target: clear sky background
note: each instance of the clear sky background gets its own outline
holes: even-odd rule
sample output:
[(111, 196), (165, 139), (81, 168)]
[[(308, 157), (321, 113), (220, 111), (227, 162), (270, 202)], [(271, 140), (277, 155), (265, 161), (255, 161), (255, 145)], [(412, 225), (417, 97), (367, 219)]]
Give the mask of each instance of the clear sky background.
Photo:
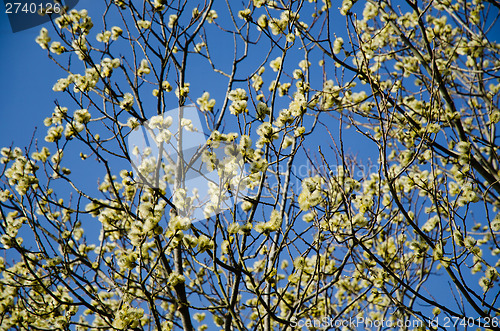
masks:
[(45, 133), (46, 129), (43, 124), (43, 119), (51, 114), (54, 107), (54, 93), (51, 85), (58, 79), (58, 73), (54, 70), (54, 65), (47, 59), (45, 50), (43, 50), (35, 43), (35, 39), (39, 32), (40, 26), (15, 33), (11, 30), (8, 19), (2, 4), (2, 10), (0, 14), (0, 42), (2, 46), (0, 50), (0, 141), (1, 146), (9, 146), (13, 142), (20, 147), (28, 144), (33, 134), (34, 128), (38, 127), (39, 133)]
[[(47, 50), (43, 50), (35, 41), (41, 27), (46, 26), (49, 32), (53, 36), (51, 24), (47, 23), (22, 31), (13, 33), (10, 26), (9, 21), (2, 4), (2, 10), (0, 14), (0, 40), (1, 44), (0, 55), (0, 145), (9, 147), (13, 141), (15, 146), (24, 146), (28, 145), (36, 127), (38, 136), (41, 145), (47, 129), (43, 124), (44, 118), (51, 115), (54, 108), (56, 98), (63, 99), (63, 94), (52, 90), (53, 85), (60, 77), (66, 77), (66, 74), (47, 57)], [(208, 90), (213, 96), (217, 85), (221, 87), (221, 92), (225, 92), (226, 84), (215, 75), (207, 78), (207, 71), (198, 77), (187, 77), (192, 80), (204, 80), (206, 88), (196, 88), (189, 94), (194, 98), (200, 96), (203, 91)], [(98, 31), (97, 25), (101, 23), (99, 16), (103, 12), (97, 5), (101, 1), (93, 1), (90, 7), (90, 0), (81, 0), (74, 9), (88, 9), (95, 26), (89, 37), (94, 41), (95, 35)], [(228, 50), (223, 47), (213, 49), (214, 57), (219, 59), (226, 54), (228, 58), (232, 58), (232, 49)], [(311, 59), (313, 67), (317, 67), (317, 59)], [(297, 54), (297, 62), (303, 59), (302, 54)], [(224, 19), (224, 14), (219, 11), (219, 19)], [(222, 100), (218, 99), (216, 107), (221, 105)], [(191, 65), (197, 65), (196, 61), (192, 61)], [(272, 72), (268, 66), (266, 72)], [(254, 54), (250, 54), (250, 60)], [(221, 65), (224, 61), (219, 61)], [(269, 84), (268, 79), (265, 84)]]

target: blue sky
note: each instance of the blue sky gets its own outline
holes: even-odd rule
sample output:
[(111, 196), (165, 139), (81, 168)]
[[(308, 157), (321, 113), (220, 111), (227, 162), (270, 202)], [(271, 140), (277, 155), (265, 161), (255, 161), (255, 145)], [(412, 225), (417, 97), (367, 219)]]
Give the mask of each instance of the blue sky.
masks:
[(11, 31), (7, 16), (3, 10), (0, 14), (0, 42), (2, 46), (0, 50), (0, 71), (1, 75), (0, 86), (1, 111), (0, 116), (0, 144), (7, 147), (14, 141), (15, 145), (23, 146), (28, 144), (32, 136), (35, 127), (45, 133), (46, 129), (43, 125), (43, 119), (48, 116), (54, 107), (52, 86), (51, 82), (55, 81), (58, 75), (53, 69), (52, 63), (47, 60), (46, 53), (35, 42), (35, 38), (38, 34), (40, 26), (15, 33)]
[[(0, 14), (0, 41), (2, 45), (0, 52), (0, 71), (1, 75), (0, 84), (1, 111), (0, 116), (0, 145), (9, 146), (13, 141), (16, 146), (26, 146), (30, 141), (36, 127), (38, 137), (43, 139), (47, 129), (43, 124), (43, 119), (51, 114), (55, 106), (55, 98), (61, 98), (63, 94), (52, 91), (52, 87), (56, 80), (66, 75), (47, 56), (47, 51), (42, 49), (34, 42), (42, 26), (46, 26), (50, 34), (51, 30), (50, 22), (22, 31), (13, 33), (9, 24), (7, 15), (3, 10)], [(195, 98), (207, 89), (213, 97), (222, 97), (223, 93), (217, 93), (216, 87), (221, 86), (221, 92), (225, 92), (225, 82), (221, 82), (221, 76), (204, 71), (202, 77), (187, 77), (193, 80), (204, 81), (204, 84), (195, 85), (191, 95)], [(93, 1), (92, 7), (86, 6), (87, 1), (80, 1), (76, 9), (88, 8), (96, 26), (100, 24), (100, 20), (92, 13), (101, 13)], [(222, 56), (232, 59), (232, 53), (222, 45), (212, 50), (216, 59)], [(255, 62), (252, 48), (249, 59), (244, 62)], [(318, 59), (311, 59), (312, 65), (317, 66)], [(91, 38), (96, 34), (98, 29), (94, 28)], [(297, 58), (297, 62), (303, 58), (301, 53)], [(224, 61), (219, 61), (219, 65), (224, 66)], [(192, 61), (191, 65), (196, 65), (196, 61)], [(217, 98), (219, 107), (221, 102), (219, 98)], [(268, 66), (266, 73), (271, 71)], [(220, 10), (218, 15), (223, 16)]]

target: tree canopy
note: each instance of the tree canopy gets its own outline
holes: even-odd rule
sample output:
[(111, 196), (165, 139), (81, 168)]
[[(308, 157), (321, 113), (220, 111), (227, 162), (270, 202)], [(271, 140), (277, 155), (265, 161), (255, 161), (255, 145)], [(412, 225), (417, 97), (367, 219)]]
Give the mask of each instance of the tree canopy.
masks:
[[(51, 24), (41, 28), (36, 40), (62, 78), (53, 83), (55, 110), (47, 110), (46, 133), (27, 146), (1, 148), (0, 199), (0, 240), (4, 257), (0, 259), (0, 328), (47, 330), (233, 330), (358, 329), (445, 330), (449, 327), (500, 330), (500, 220), (499, 93), (500, 43), (496, 42), (500, 4), (495, 0), (374, 1), (256, 0), (243, 2), (150, 0), (146, 1), (103, 0), (95, 8), (66, 10), (50, 16)], [(154, 141), (142, 149), (132, 143), (150, 138)]]

